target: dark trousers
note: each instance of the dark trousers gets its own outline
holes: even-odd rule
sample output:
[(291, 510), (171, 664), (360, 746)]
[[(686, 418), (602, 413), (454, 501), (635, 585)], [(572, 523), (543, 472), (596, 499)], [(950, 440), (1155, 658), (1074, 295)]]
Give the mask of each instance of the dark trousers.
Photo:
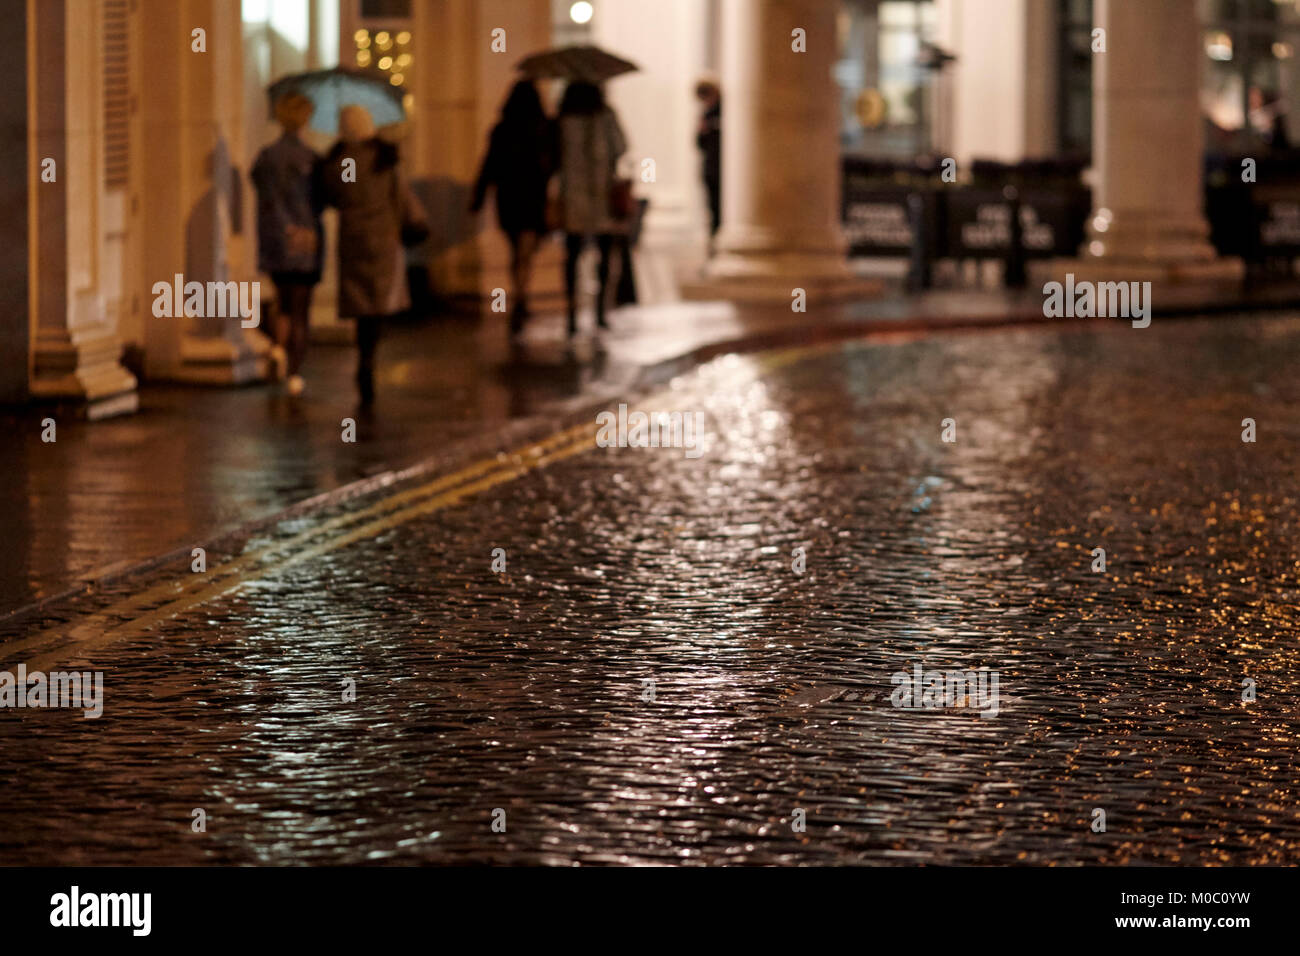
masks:
[[(586, 236), (576, 233), (566, 233), (565, 285), (568, 304), (569, 328), (571, 335), (576, 327), (576, 280), (578, 259), (586, 244)], [(596, 236), (599, 258), (598, 270), (599, 290), (596, 309), (598, 323), (603, 326), (606, 307), (611, 255), (615, 237), (610, 234), (601, 234)]]
[(711, 180), (706, 178), (705, 183), (708, 199), (710, 214), (711, 229), (710, 236), (715, 235), (720, 227), (721, 219), (721, 180)]
[(356, 318), (356, 339), (358, 350), (357, 384), (363, 400), (368, 401), (373, 397), (373, 371), (376, 352), (384, 317), (380, 316), (368, 316)]
[(310, 306), (316, 278), (290, 273), (278, 273), (272, 277), (276, 293), (277, 315), (276, 342), (286, 351), (289, 376), (299, 374), (307, 350)]

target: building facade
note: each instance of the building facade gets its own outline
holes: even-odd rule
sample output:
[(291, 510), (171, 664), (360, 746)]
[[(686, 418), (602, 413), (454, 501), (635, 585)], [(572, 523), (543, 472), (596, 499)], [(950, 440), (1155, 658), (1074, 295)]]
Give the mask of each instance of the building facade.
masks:
[[(263, 328), (245, 328), (239, 317), (157, 315), (152, 291), (159, 281), (257, 282), (253, 196), (246, 174), (258, 149), (275, 136), (263, 90), (285, 73), (344, 64), (383, 69), (405, 91), (410, 122), (393, 131), (435, 229), (415, 261), (439, 302), (477, 303), (506, 282), (507, 249), (490, 216), (473, 217), (466, 208), (479, 161), (519, 58), (555, 43), (593, 42), (638, 63), (640, 71), (611, 81), (608, 94), (628, 134), (626, 169), (649, 204), (642, 238), (646, 261), (667, 261), (697, 278), (696, 295), (786, 297), (792, 284), (830, 294), (852, 288), (839, 226), (839, 164), (843, 155), (1009, 159), (1089, 152), (1110, 233), (1093, 237), (1083, 254), (1122, 255), (1141, 272), (1143, 259), (1205, 258), (1198, 207), (1202, 111), (1243, 127), (1251, 123), (1251, 88), (1289, 96), (1297, 19), (1293, 4), (1214, 0), (588, 0), (0, 0), (26, 43), (3, 63), (4, 151), (9, 162), (0, 221), (14, 253), (0, 270), (1, 401), (59, 400), (81, 402), (92, 416), (130, 411), (141, 379), (229, 385), (266, 378), (276, 357)], [(695, 81), (706, 73), (720, 77), (723, 93), (723, 225), (706, 269), (707, 210), (696, 143)], [(330, 269), (316, 298), (314, 334), (344, 341), (351, 329), (333, 315)], [(536, 272), (542, 294), (559, 291), (558, 244), (550, 243)], [(1141, 154), (1153, 133), (1136, 122), (1155, 124), (1166, 156), (1186, 155), (1155, 170)], [(1093, 48), (1096, 29), (1108, 31), (1104, 53)], [(552, 107), (559, 89), (545, 84)]]

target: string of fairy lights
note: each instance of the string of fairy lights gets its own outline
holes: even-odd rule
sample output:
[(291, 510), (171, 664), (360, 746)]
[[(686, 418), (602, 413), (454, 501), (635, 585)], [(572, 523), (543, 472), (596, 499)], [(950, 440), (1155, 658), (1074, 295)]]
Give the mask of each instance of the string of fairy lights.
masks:
[[(361, 28), (354, 31), (355, 60), (358, 67), (375, 69), (388, 74), (390, 83), (396, 87), (404, 87), (413, 61), (411, 50), (411, 34), (409, 30), (377, 30), (372, 33), (369, 29)], [(404, 94), (404, 104), (409, 114), (412, 105), (413, 97), (409, 91)]]

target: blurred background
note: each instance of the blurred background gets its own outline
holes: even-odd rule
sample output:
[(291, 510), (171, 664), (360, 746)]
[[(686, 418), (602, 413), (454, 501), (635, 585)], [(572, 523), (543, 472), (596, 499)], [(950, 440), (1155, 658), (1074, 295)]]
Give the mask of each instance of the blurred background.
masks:
[[(467, 212), (468, 196), (493, 122), (524, 55), (558, 44), (593, 43), (637, 63), (638, 71), (610, 82), (608, 95), (630, 140), (624, 163), (646, 205), (635, 260), (641, 303), (735, 299), (741, 292), (788, 303), (790, 285), (818, 285), (840, 298), (925, 289), (1019, 287), (1041, 263), (1110, 258), (1123, 276), (1184, 277), (1202, 266), (1214, 279), (1289, 281), (1300, 246), (1300, 175), (1289, 109), (1296, 95), (1300, 7), (1277, 0), (752, 0), (0, 0), (0, 7), (26, 38), (4, 61), (5, 240), (12, 252), (0, 270), (0, 401), (82, 400), (99, 415), (131, 410), (140, 380), (233, 384), (267, 377), (270, 345), (263, 333), (220, 319), (156, 319), (150, 312), (152, 283), (183, 272), (188, 280), (256, 279), (254, 197), (246, 176), (257, 151), (277, 135), (264, 90), (285, 74), (340, 65), (380, 70), (404, 93), (408, 121), (391, 129), (433, 229), (411, 261), (412, 296), (421, 314), (480, 313), (494, 288), (507, 286), (508, 247), (490, 219)], [(696, 137), (700, 114), (695, 85), (705, 75), (718, 79), (723, 101), (723, 226), (709, 262), (708, 207)], [(312, 340), (347, 342), (352, 328), (335, 317), (331, 265), (312, 309)], [(534, 278), (540, 302), (559, 302), (560, 249), (546, 244)], [(787, 54), (795, 27), (807, 31), (803, 65)], [(57, 183), (40, 179), (45, 158), (56, 160)], [(543, 96), (552, 110), (562, 90), (548, 81)], [(205, 51), (193, 50), (193, 30), (204, 30)]]

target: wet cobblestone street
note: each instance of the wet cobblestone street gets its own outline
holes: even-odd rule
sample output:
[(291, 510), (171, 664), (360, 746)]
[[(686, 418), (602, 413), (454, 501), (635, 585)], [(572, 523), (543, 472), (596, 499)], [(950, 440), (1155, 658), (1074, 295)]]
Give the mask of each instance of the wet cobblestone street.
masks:
[[(103, 670), (104, 716), (85, 720), (78, 710), (0, 710), (0, 864), (929, 863), (1293, 864), (1300, 846), (1297, 468), (1300, 464), (1300, 318), (1220, 318), (1154, 324), (1142, 331), (1118, 323), (870, 341), (720, 359), (629, 405), (633, 410), (703, 412), (702, 450), (595, 447), (592, 417), (556, 423), (556, 437), (520, 455), (410, 476), (334, 502), (210, 554), (203, 576), (182, 561), (1, 627), (0, 668)], [(892, 707), (893, 673), (989, 667), (1000, 675), (998, 714)], [(1242, 419), (1255, 419), (1259, 441), (1242, 442)], [(193, 809), (207, 812), (207, 832), (191, 831)], [(1106, 572), (1093, 573), (1093, 548), (1105, 548)], [(495, 548), (505, 549), (505, 573), (491, 570)], [(955, 442), (940, 440), (943, 420), (954, 420)], [(1243, 679), (1255, 681), (1257, 699), (1243, 702)]]

